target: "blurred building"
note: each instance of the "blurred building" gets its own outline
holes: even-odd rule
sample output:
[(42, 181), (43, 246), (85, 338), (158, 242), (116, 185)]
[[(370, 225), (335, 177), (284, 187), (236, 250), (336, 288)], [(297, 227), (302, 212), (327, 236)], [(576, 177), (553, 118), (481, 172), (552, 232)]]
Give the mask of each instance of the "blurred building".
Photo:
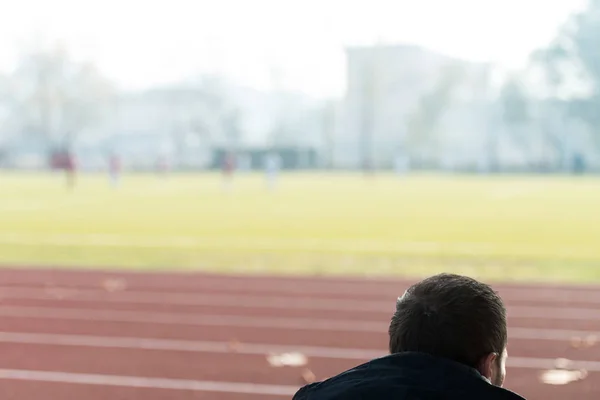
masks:
[(34, 131), (19, 135), (12, 135), (3, 140), (0, 146), (0, 166), (4, 168), (27, 169), (43, 169), (49, 167), (49, 160), (52, 149), (52, 142), (42, 135), (37, 135)]
[[(489, 64), (469, 62), (449, 57), (417, 46), (407, 45), (383, 45), (368, 47), (352, 47), (347, 49), (347, 91), (344, 100), (340, 127), (336, 130), (334, 160), (338, 167), (357, 167), (368, 161), (375, 166), (391, 166), (398, 155), (403, 154), (418, 162), (451, 163), (458, 162), (478, 164), (485, 136), (480, 133), (487, 131), (489, 119), (492, 109), (492, 97), (488, 90), (491, 68)], [(435, 96), (433, 92), (449, 72), (457, 72), (459, 81), (453, 89), (452, 100), (442, 106), (443, 112), (436, 128), (435, 137), (429, 138), (425, 146), (416, 146), (416, 133), (410, 131), (410, 117), (417, 113), (425, 96)], [(451, 154), (461, 154), (461, 160), (452, 160)]]
[[(292, 146), (245, 147), (237, 149), (234, 153), (234, 164), (236, 168), (242, 171), (255, 170), (264, 170), (267, 164), (267, 160), (274, 155), (278, 156), (281, 161), (281, 168), (289, 170), (300, 170), (315, 169), (322, 166), (318, 153), (314, 148), (297, 145)], [(213, 161), (211, 167), (214, 169), (222, 169), (226, 158), (233, 153), (228, 148), (215, 148), (213, 154)]]
[[(346, 49), (347, 61), (347, 91), (340, 108), (331, 144), (333, 165), (339, 168), (360, 168), (368, 165), (379, 168), (390, 168), (403, 158), (411, 168), (427, 168), (453, 170), (553, 171), (571, 168), (575, 160), (584, 160), (589, 170), (600, 168), (600, 159), (592, 133), (584, 124), (564, 114), (566, 107), (555, 104), (534, 90), (527, 92), (528, 121), (512, 127), (503, 119), (502, 86), (506, 82), (508, 72), (490, 64), (473, 62), (454, 58), (417, 46), (407, 45), (378, 45), (365, 47), (353, 47)], [(524, 82), (524, 87), (533, 87), (530, 82)]]
[[(143, 92), (123, 94), (119, 100), (117, 111), (111, 123), (113, 150), (123, 154), (124, 161), (133, 155), (135, 141), (141, 142), (135, 150), (136, 165), (141, 165), (144, 154), (149, 161), (160, 155), (169, 159), (174, 167), (189, 169), (205, 168), (219, 164), (218, 156), (230, 151), (250, 154), (265, 152), (272, 148), (298, 149), (299, 153), (306, 152), (312, 155), (322, 149), (323, 135), (321, 102), (295, 93), (274, 93), (264, 92), (214, 79), (197, 82), (183, 82), (168, 87), (156, 88)], [(130, 143), (127, 156), (125, 152), (124, 143)], [(162, 151), (156, 145), (160, 141)]]

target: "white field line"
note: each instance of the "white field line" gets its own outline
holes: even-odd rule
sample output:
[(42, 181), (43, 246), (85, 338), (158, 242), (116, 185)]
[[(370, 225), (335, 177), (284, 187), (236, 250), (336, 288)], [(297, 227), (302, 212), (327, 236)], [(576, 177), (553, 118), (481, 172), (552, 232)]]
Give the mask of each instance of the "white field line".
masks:
[[(472, 242), (403, 241), (397, 240), (363, 239), (326, 239), (267, 237), (222, 237), (200, 236), (156, 236), (126, 235), (109, 233), (83, 234), (36, 234), (0, 232), (0, 244), (26, 246), (92, 247), (145, 248), (176, 249), (206, 249), (214, 251), (279, 251), (318, 252), (342, 254), (398, 254), (405, 255), (452, 254), (485, 256), (496, 255), (498, 246), (494, 243)], [(511, 248), (515, 256), (523, 256), (547, 253), (547, 248), (513, 244)], [(553, 250), (552, 255), (563, 257), (579, 257), (585, 249), (575, 246), (563, 246)]]
[[(85, 321), (120, 322), (155, 324), (202, 326), (261, 328), (292, 330), (317, 331), (352, 333), (372, 333), (383, 334), (387, 332), (388, 326), (387, 322), (306, 318), (255, 317), (251, 316), (216, 315), (201, 315), (189, 313), (167, 313), (132, 311), (99, 310), (64, 308), (27, 307), (15, 306), (0, 306), (0, 317), (32, 318), (41, 319)], [(600, 336), (600, 332), (574, 330), (524, 328), (516, 327), (509, 330), (510, 339), (561, 340), (567, 341), (576, 336), (583, 337), (594, 334)]]
[(524, 185), (522, 186), (510, 187), (506, 187), (498, 189), (494, 189), (489, 191), (489, 197), (493, 199), (502, 200), (510, 199), (527, 196), (542, 191), (542, 187), (529, 187)]
[[(229, 343), (223, 342), (153, 339), (129, 337), (111, 337), (76, 335), (45, 334), (0, 332), (0, 342), (5, 343), (32, 344), (83, 347), (112, 348), (144, 350), (173, 351), (206, 353), (256, 355), (265, 356), (273, 353), (300, 352), (309, 357), (354, 360), (358, 362), (384, 356), (387, 352), (369, 349), (336, 348), (294, 345), (277, 345), (242, 343), (232, 351)], [(532, 368), (536, 369), (553, 368), (555, 364), (555, 358), (511, 357), (507, 360), (510, 368)], [(573, 361), (574, 368), (582, 368), (596, 372), (600, 371), (600, 362), (594, 361)]]
[(455, 251), (477, 254), (484, 253), (493, 249), (490, 244), (470, 243), (453, 243), (405, 241), (407, 242), (356, 239), (340, 240), (331, 239), (323, 240), (304, 238), (287, 239), (279, 237), (229, 237), (225, 238), (185, 236), (170, 236), (166, 237), (112, 234), (50, 234), (44, 235), (36, 234), (2, 233), (0, 237), (0, 243), (7, 244), (29, 246), (37, 245), (89, 247), (120, 247), (143, 248), (180, 248), (189, 249), (206, 248), (218, 250), (282, 250), (346, 252), (365, 252), (386, 253), (399, 251), (406, 252), (426, 253), (437, 252), (447, 249)]
[[(296, 297), (274, 296), (206, 294), (159, 292), (139, 292), (127, 291), (111, 293), (97, 290), (52, 288), (44, 289), (21, 287), (0, 287), (0, 299), (56, 300), (68, 300), (76, 302), (93, 302), (141, 304), (147, 305), (202, 306), (214, 306), (244, 308), (291, 309), (302, 310), (353, 312), (367, 312), (377, 314), (392, 315), (395, 305), (393, 301), (376, 301), (345, 299), (327, 299), (311, 297)], [(568, 307), (508, 306), (508, 317), (517, 318), (563, 320), (600, 320), (600, 309), (579, 307)]]
[(0, 206), (0, 213), (6, 212), (9, 213), (21, 211), (30, 211), (46, 209), (52, 209), (49, 207), (47, 207), (41, 204), (40, 205), (24, 204), (12, 204), (14, 205), (7, 204), (3, 204), (1, 205)]
[(125, 387), (192, 391), (249, 394), (292, 397), (299, 387), (293, 386), (229, 382), (201, 381), (192, 380), (157, 378), (126, 376), (45, 371), (0, 369), (0, 380), (14, 380), (36, 382), (48, 382), (72, 384)]

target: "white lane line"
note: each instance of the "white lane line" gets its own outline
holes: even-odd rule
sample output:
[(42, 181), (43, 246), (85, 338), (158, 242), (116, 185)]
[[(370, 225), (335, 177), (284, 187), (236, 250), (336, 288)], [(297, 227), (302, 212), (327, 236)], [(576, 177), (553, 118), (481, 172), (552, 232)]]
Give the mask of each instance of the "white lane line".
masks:
[(542, 319), (547, 320), (575, 320), (600, 321), (600, 309), (563, 307), (542, 307), (515, 306), (511, 307), (507, 307), (508, 318)]
[(84, 289), (55, 288), (0, 287), (0, 299), (53, 300), (66, 300), (82, 302), (124, 303), (154, 305), (221, 306), (226, 306), (248, 308), (293, 309), (319, 310), (330, 311), (382, 312), (386, 314), (392, 313), (395, 307), (394, 299), (387, 301), (365, 301), (350, 299), (328, 299), (308, 297), (263, 296), (253, 295), (215, 294), (174, 293), (170, 292), (140, 292), (128, 291), (113, 293), (109, 293), (105, 291)]
[(176, 379), (156, 378), (95, 374), (91, 374), (64, 372), (8, 369), (0, 369), (0, 379), (12, 380), (90, 385), (107, 386), (176, 390), (248, 394), (276, 396), (292, 396), (300, 387), (294, 386), (229, 382), (203, 381)]
[(549, 287), (540, 287), (535, 289), (519, 288), (503, 288), (499, 289), (499, 293), (506, 302), (529, 301), (550, 302), (557, 303), (566, 302), (570, 302), (586, 304), (600, 304), (600, 288), (596, 289), (584, 288), (560, 289)]
[(38, 333), (0, 332), (0, 343), (49, 345), (130, 349), (147, 350), (174, 351), (200, 353), (234, 353), (250, 355), (266, 355), (272, 353), (299, 352), (311, 357), (341, 359), (367, 360), (385, 355), (386, 350), (340, 348), (297, 345), (280, 345), (245, 343), (241, 343), (233, 350), (230, 343), (226, 342), (161, 339), (130, 337), (115, 337), (61, 334)]
[[(366, 360), (376, 358), (386, 354), (386, 350), (344, 348), (298, 345), (280, 345), (249, 343), (241, 343), (233, 349), (228, 342), (142, 338), (136, 337), (115, 337), (42, 333), (0, 332), (0, 343), (9, 343), (91, 347), (119, 348), (128, 349), (192, 352), (197, 353), (236, 353), (250, 355), (263, 355), (271, 353), (300, 352), (307, 356), (324, 358)], [(565, 334), (575, 335), (573, 332), (565, 331)], [(555, 340), (551, 336), (547, 340)]]
[[(515, 357), (509, 356), (507, 360), (507, 366), (511, 368), (526, 369), (556, 369), (556, 359), (537, 358)], [(590, 372), (600, 372), (600, 361), (595, 361), (569, 360), (573, 362), (570, 364), (569, 369), (584, 369)]]
[[(177, 325), (261, 328), (292, 330), (365, 333), (386, 334), (389, 322), (304, 318), (259, 317), (231, 315), (206, 315), (187, 313), (168, 313), (129, 311), (79, 309), (69, 308), (59, 308), (0, 306), (0, 317), (30, 318), (59, 320), (117, 322)], [(600, 336), (600, 332), (578, 330), (544, 329), (511, 327), (509, 333), (511, 339), (562, 340), (569, 340), (574, 337), (585, 337), (592, 334)]]
[(509, 327), (508, 331), (509, 335), (509, 339), (530, 340), (564, 341), (569, 342), (574, 338), (579, 338), (584, 339), (587, 337), (593, 336), (600, 337), (600, 331), (584, 330), (554, 329), (552, 328), (536, 328), (514, 327)]
[(215, 315), (202, 315), (187, 313), (163, 313), (132, 311), (98, 310), (66, 308), (27, 307), (13, 306), (0, 306), (0, 317), (11, 317), (92, 321), (119, 322), (130, 322), (156, 324), (207, 326), (249, 327), (260, 328), (275, 328), (299, 330), (312, 330), (350, 332), (387, 332), (387, 325), (378, 322), (347, 320), (315, 319), (309, 318), (287, 318)]
[[(189, 274), (189, 278), (194, 285), (185, 285), (188, 291), (195, 290), (200, 291), (207, 288), (213, 290), (221, 290), (225, 294), (237, 295), (237, 291), (247, 294), (273, 294), (277, 293), (294, 294), (302, 294), (308, 296), (342, 296), (356, 300), (363, 295), (372, 300), (400, 296), (411, 283), (407, 281), (381, 281), (365, 278), (360, 279), (356, 278), (354, 283), (350, 281), (340, 281), (326, 278), (322, 280), (311, 280), (301, 277), (296, 278), (264, 277), (229, 275), (220, 276), (196, 274)], [(494, 286), (507, 301), (544, 301), (561, 302), (565, 301), (600, 304), (600, 287), (597, 289), (589, 287), (556, 288), (551, 286), (511, 285), (499, 284)], [(69, 286), (73, 289), (93, 289), (100, 286), (103, 278), (90, 279), (84, 274), (71, 271), (70, 279), (49, 278), (59, 286), (62, 279), (64, 286)], [(27, 275), (9, 278), (2, 278), (3, 282), (9, 281), (15, 285), (23, 285), (32, 284), (38, 286), (44, 286), (44, 281), (34, 277), (44, 271), (34, 270), (32, 275)], [(122, 273), (116, 272), (105, 272), (106, 278), (111, 276), (125, 281), (131, 279), (135, 286), (141, 286), (139, 279), (145, 276), (161, 277), (160, 273), (139, 275)], [(169, 274), (164, 274), (164, 280), (160, 287), (153, 283), (143, 289), (149, 291), (156, 289), (161, 292), (168, 288), (171, 292), (177, 292), (180, 288), (169, 283)], [(180, 278), (188, 275), (174, 273), (173, 277)]]
[[(300, 297), (241, 295), (205, 294), (162, 292), (160, 293), (127, 291), (112, 293), (104, 291), (84, 289), (54, 288), (43, 289), (22, 287), (0, 287), (0, 299), (53, 300), (63, 300), (81, 302), (127, 303), (134, 304), (157, 305), (219, 306), (226, 307), (249, 308), (287, 309), (378, 313), (389, 315), (393, 313), (395, 306), (394, 300), (382, 301), (375, 301), (348, 299), (333, 299), (309, 297)], [(508, 306), (509, 317), (520, 318), (583, 320), (600, 320), (600, 309), (579, 307), (567, 307), (519, 306)]]
[[(232, 351), (229, 343), (223, 342), (176, 340), (127, 337), (111, 337), (76, 335), (0, 332), (0, 342), (6, 343), (33, 344), (65, 346), (111, 348), (209, 353), (225, 353), (263, 356), (271, 353), (300, 352), (309, 357), (356, 360), (357, 362), (370, 360), (387, 354), (384, 350), (341, 348), (297, 345), (278, 345), (242, 343)], [(554, 367), (556, 359), (550, 358), (512, 357), (508, 359), (508, 367), (541, 369)], [(595, 373), (600, 371), (600, 361), (590, 361), (572, 360), (574, 368), (584, 368)]]

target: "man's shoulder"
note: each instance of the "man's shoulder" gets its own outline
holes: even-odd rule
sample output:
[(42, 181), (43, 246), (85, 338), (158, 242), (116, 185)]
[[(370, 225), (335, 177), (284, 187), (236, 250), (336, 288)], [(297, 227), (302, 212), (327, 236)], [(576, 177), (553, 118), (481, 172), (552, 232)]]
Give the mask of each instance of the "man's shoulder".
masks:
[(363, 364), (321, 382), (312, 383), (300, 389), (292, 400), (326, 399), (328, 400), (341, 399), (356, 400), (366, 398), (364, 394), (371, 393), (370, 398), (377, 399), (373, 392), (388, 385), (376, 384), (374, 377), (367, 371), (374, 366), (375, 361), (370, 362)]
[(491, 385), (479, 376), (460, 369), (448, 373), (445, 365), (437, 365), (437, 361), (431, 361), (426, 368), (415, 366), (415, 360), (420, 356), (413, 355), (404, 357), (392, 356), (384, 357), (359, 366), (322, 382), (311, 384), (299, 390), (293, 400), (335, 400), (342, 399), (349, 400), (370, 399), (375, 400), (393, 397), (400, 400), (404, 399), (441, 400), (479, 400), (484, 398), (488, 400), (525, 400), (520, 396), (507, 390)]

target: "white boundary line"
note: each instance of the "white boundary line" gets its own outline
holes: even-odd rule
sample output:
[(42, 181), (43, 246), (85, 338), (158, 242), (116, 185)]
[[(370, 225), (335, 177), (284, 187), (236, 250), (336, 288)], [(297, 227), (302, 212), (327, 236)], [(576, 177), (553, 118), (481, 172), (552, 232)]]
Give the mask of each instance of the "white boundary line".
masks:
[[(233, 237), (187, 236), (127, 235), (111, 233), (95, 233), (77, 234), (61, 233), (47, 234), (2, 232), (0, 236), (0, 245), (73, 247), (88, 248), (93, 247), (184, 249), (206, 249), (212, 251), (277, 251), (284, 250), (342, 255), (350, 253), (357, 255), (434, 255), (450, 253), (459, 256), (492, 256), (497, 255), (498, 244), (489, 242), (448, 242), (426, 241), (408, 241), (356, 238), (340, 239), (286, 238), (276, 236), (264, 237)], [(530, 255), (546, 254), (548, 249), (538, 245), (532, 246), (522, 245), (517, 248), (513, 243), (512, 248), (514, 255), (526, 257)], [(555, 249), (551, 256), (555, 257), (576, 257), (589, 249), (571, 245)]]
[(6, 244), (26, 246), (43, 245), (47, 246), (106, 247), (197, 249), (207, 248), (217, 250), (283, 250), (310, 251), (338, 253), (356, 252), (361, 253), (382, 253), (407, 252), (415, 254), (425, 254), (449, 249), (463, 253), (472, 254), (486, 254), (494, 250), (494, 244), (473, 242), (449, 243), (430, 241), (408, 241), (364, 239), (326, 239), (267, 237), (229, 237), (223, 238), (207, 236), (186, 236), (126, 235), (111, 233), (64, 234), (14, 233), (0, 233), (0, 244)]
[[(313, 346), (279, 345), (242, 343), (232, 349), (229, 343), (223, 342), (157, 339), (149, 339), (130, 337), (111, 337), (76, 335), (0, 332), (0, 342), (5, 343), (33, 344), (82, 347), (115, 348), (145, 350), (173, 351), (207, 353), (255, 355), (265, 356), (273, 353), (300, 352), (309, 357), (356, 360), (357, 362), (366, 361), (386, 355), (385, 351), (381, 351), (369, 349), (338, 348)], [(512, 357), (508, 357), (508, 366), (514, 368), (539, 369), (554, 368), (556, 360), (551, 358)], [(600, 362), (593, 361), (572, 360), (573, 368), (584, 368), (591, 372), (600, 372)]]
[[(27, 318), (80, 321), (145, 323), (150, 324), (235, 327), (261, 328), (291, 330), (366, 333), (384, 334), (388, 328), (388, 322), (349, 320), (298, 318), (260, 317), (233, 315), (202, 315), (190, 313), (172, 313), (137, 311), (105, 310), (8, 306), (0, 306), (0, 317)], [(515, 327), (509, 329), (509, 339), (562, 340), (568, 341), (575, 336), (584, 338), (589, 335), (596, 335), (600, 336), (600, 332), (591, 331)]]
[(5, 369), (0, 369), (0, 379), (7, 380), (46, 382), (106, 386), (176, 390), (229, 393), (250, 394), (276, 396), (292, 396), (300, 387), (292, 386), (228, 382), (204, 381), (178, 379), (156, 378), (80, 373), (45, 371)]

